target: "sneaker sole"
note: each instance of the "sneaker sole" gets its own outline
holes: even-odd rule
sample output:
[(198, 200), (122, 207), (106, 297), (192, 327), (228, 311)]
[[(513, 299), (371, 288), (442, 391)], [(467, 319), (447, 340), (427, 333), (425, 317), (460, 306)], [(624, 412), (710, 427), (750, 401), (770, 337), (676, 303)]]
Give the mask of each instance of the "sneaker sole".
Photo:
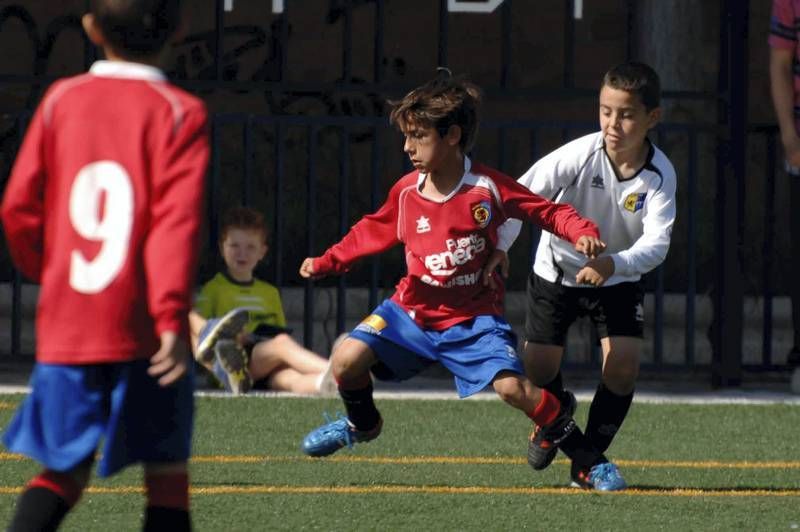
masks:
[(204, 364), (211, 364), (214, 360), (214, 346), (220, 338), (229, 338), (234, 339), (242, 330), (249, 321), (249, 309), (245, 308), (236, 308), (223, 315), (205, 337), (202, 342), (198, 343), (196, 360)]
[(217, 354), (221, 366), (227, 375), (229, 385), (233, 393), (238, 394), (242, 394), (248, 392), (252, 387), (252, 382), (247, 365), (247, 357), (243, 350), (234, 344), (230, 345), (223, 345), (221, 344), (217, 346)]

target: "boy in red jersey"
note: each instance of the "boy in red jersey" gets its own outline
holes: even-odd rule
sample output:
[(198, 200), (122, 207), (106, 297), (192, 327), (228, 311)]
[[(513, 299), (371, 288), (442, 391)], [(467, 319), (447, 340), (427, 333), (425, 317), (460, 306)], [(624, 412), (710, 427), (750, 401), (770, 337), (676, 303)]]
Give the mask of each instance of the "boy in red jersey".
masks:
[(189, 458), (193, 417), (193, 382), (187, 320), (194, 281), (208, 152), (205, 106), (200, 100), (170, 85), (155, 65), (178, 29), (180, 13), (178, 0), (93, 0), (81, 23), (92, 42), (103, 48), (107, 60), (96, 62), (87, 74), (57, 81), (46, 93), (33, 118), (12, 171), (0, 212), (12, 256), (21, 273), (42, 285), (37, 311), (37, 361), (31, 380), (32, 389), (3, 436), (9, 451), (25, 454), (43, 464), (44, 470), (33, 478), (19, 499), (9, 530), (54, 530), (78, 500), (87, 484), (99, 441), (104, 441), (98, 474), (106, 477), (133, 463), (142, 461), (147, 500), (145, 530), (190, 530), (187, 464)]
[[(546, 445), (557, 445), (590, 472), (608, 461), (590, 445), (580, 432), (574, 432), (575, 423), (554, 395), (531, 385), (516, 354), (516, 336), (502, 316), (503, 285), (495, 273), (481, 270), (498, 245), (498, 228), (509, 216), (526, 218), (574, 243), (576, 249), (592, 258), (604, 249), (594, 222), (581, 218), (571, 206), (555, 204), (528, 191), (511, 178), (471, 160), (465, 155), (473, 145), (478, 125), (479, 89), (463, 79), (442, 76), (410, 92), (400, 102), (394, 102), (390, 118), (405, 135), (404, 149), (416, 169), (399, 180), (390, 190), (388, 199), (378, 211), (361, 219), (342, 240), (319, 257), (305, 259), (300, 268), (301, 277), (310, 278), (347, 271), (357, 260), (404, 243), (408, 274), (398, 283), (395, 294), (376, 308), (333, 353), (331, 364), (348, 415), (317, 428), (306, 436), (301, 448), (311, 456), (326, 456), (345, 446), (374, 439), (381, 431), (383, 420), (374, 403), (370, 369), (377, 377), (406, 380), (437, 360), (453, 373), (460, 397), (466, 397), (490, 385), (505, 402), (523, 411), (535, 424), (546, 427)], [(600, 490), (621, 489), (589, 474), (585, 486)]]

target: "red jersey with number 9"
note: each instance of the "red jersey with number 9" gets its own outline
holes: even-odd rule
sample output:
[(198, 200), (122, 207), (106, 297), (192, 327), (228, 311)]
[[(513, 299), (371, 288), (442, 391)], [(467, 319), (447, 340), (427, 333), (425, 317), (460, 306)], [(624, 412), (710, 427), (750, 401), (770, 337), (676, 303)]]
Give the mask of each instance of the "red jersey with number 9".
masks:
[(57, 81), (50, 87), (32, 118), (9, 179), (0, 211), (12, 259), (24, 275), (41, 283), (36, 320), (37, 361), (45, 363), (80, 364), (122, 361), (152, 356), (159, 347), (158, 334), (170, 330), (187, 337), (187, 321), (195, 273), (208, 148), (204, 102), (169, 84), (158, 69), (135, 63), (98, 61), (87, 74)]

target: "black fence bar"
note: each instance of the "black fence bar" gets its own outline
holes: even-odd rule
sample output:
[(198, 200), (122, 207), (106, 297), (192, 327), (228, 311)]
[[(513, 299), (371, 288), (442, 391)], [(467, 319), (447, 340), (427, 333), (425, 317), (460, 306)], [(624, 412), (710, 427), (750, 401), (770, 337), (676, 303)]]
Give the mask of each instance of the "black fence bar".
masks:
[[(380, 189), (380, 174), (381, 164), (382, 128), (376, 126), (372, 129), (373, 133), (373, 142), (371, 146), (370, 163), (370, 202), (371, 212), (375, 212), (378, 208), (382, 200)], [(378, 296), (378, 289), (380, 265), (380, 256), (373, 256), (370, 261), (369, 304), (369, 309), (372, 310), (377, 306)]]
[(687, 281), (685, 307), (685, 361), (688, 366), (693, 366), (695, 362), (695, 326), (696, 304), (696, 285), (697, 209), (698, 190), (697, 157), (698, 152), (697, 148), (698, 138), (697, 133), (690, 128), (689, 135), (687, 174), (687, 196), (689, 204), (687, 210), (687, 258), (686, 277)]
[[(317, 139), (319, 131), (319, 125), (313, 124), (307, 127), (308, 140), (307, 145), (307, 163), (308, 173), (306, 183), (306, 200), (307, 204), (306, 213), (306, 257), (316, 256), (314, 233), (316, 225), (315, 207), (316, 203), (316, 171)], [(314, 309), (315, 309), (313, 280), (309, 279), (305, 282), (304, 293), (304, 342), (306, 346), (312, 346), (314, 334)]]
[(448, 17), (447, 0), (440, 0), (438, 37), (438, 66), (444, 67), (448, 67), (447, 55), (448, 57)]
[(253, 181), (253, 158), (254, 154), (253, 149), (253, 121), (251, 116), (248, 116), (243, 125), (243, 158), (244, 156), (241, 188), (242, 192), (241, 197), (241, 204), (245, 206), (250, 205), (253, 195), (252, 185)]
[(511, 66), (513, 60), (512, 55), (512, 0), (505, 0), (501, 7), (501, 31), (502, 35), (500, 87), (506, 89), (509, 87)]
[[(216, 199), (219, 195), (219, 191), (221, 170), (221, 140), (220, 133), (221, 119), (216, 116), (211, 119), (211, 160), (208, 183), (207, 205), (209, 240), (209, 248), (213, 249), (214, 244), (218, 241), (219, 231), (219, 205)], [(207, 269), (212, 270), (216, 262), (216, 258), (214, 253), (207, 253), (206, 260)]]
[(223, 80), (223, 62), (224, 40), (224, 0), (216, 0), (215, 7), (215, 39), (214, 54), (215, 76), (215, 80), (219, 81)]
[(374, 36), (373, 77), (375, 84), (381, 84), (384, 78), (384, 67), (383, 63), (384, 59), (384, 0), (375, 0)]
[[(339, 171), (339, 228), (340, 236), (344, 236), (349, 229), (348, 216), (349, 208), (349, 204), (348, 200), (350, 187), (350, 153), (349, 130), (343, 126), (340, 130)], [(337, 307), (336, 334), (343, 332), (346, 327), (347, 297), (346, 291), (347, 287), (346, 275), (341, 275), (337, 280)]]
[[(267, 80), (234, 80), (174, 79), (174, 84), (191, 92), (213, 91), (217, 90), (242, 92), (257, 91), (269, 91), (277, 93), (320, 93), (338, 91), (392, 95), (404, 94), (417, 86), (399, 82), (385, 83), (381, 84), (343, 81), (315, 83)], [(597, 99), (597, 88), (565, 87), (527, 87), (504, 89), (498, 86), (485, 85), (481, 88), (486, 101), (501, 97), (510, 102), (524, 102), (537, 99), (558, 101), (567, 103), (577, 99)], [(0, 73), (0, 85), (23, 85), (36, 88), (44, 87), (61, 78), (49, 75), (7, 74)], [(663, 90), (661, 96), (662, 101), (682, 100), (708, 102), (715, 105), (720, 99), (717, 92), (681, 90)]]
[(574, 16), (575, 4), (575, 0), (569, 0), (564, 3), (564, 25), (563, 36), (564, 56), (563, 63), (564, 67), (563, 74), (563, 86), (570, 88), (575, 86), (574, 72), (575, 54), (575, 21)]
[[(288, 51), (289, 33), (288, 14), (289, 6), (285, 3), (284, 8), (284, 12), (279, 19), (279, 40), (280, 52), (277, 54), (280, 59), (280, 63), (278, 71), (279, 76), (278, 83), (282, 83), (287, 77), (286, 72), (288, 61)], [(290, 1), (288, 4), (292, 4)]]
[(719, 116), (720, 130), (716, 192), (715, 237), (715, 266), (714, 307), (712, 373), (711, 384), (715, 387), (739, 386), (741, 381), (743, 346), (743, 263), (742, 250), (744, 189), (746, 158), (747, 63), (740, 58), (747, 56), (747, 6), (738, 0), (723, 0), (722, 5), (720, 32), (719, 89), (723, 98)]
[(773, 256), (775, 249), (774, 239), (775, 217), (775, 195), (776, 167), (775, 163), (777, 154), (775, 134), (766, 133), (765, 137), (766, 143), (766, 175), (764, 181), (764, 208), (762, 252), (763, 261), (762, 270), (763, 311), (762, 318), (762, 364), (766, 366), (772, 366), (772, 335), (773, 313), (773, 279), (774, 275)]
[(344, 12), (342, 28), (342, 76), (342, 80), (352, 80), (352, 2), (348, 0), (344, 1)]
[[(15, 269), (12, 276), (12, 292), (11, 315), (11, 356), (16, 357), (20, 356), (22, 350), (21, 346), (22, 328), (23, 317), (22, 316), (22, 292), (23, 280), (21, 274)], [(28, 112), (20, 114), (15, 121), (16, 125), (18, 145), (22, 142), (30, 120), (30, 116)]]
[(285, 179), (285, 129), (282, 122), (276, 121), (274, 124), (274, 155), (275, 189), (274, 212), (275, 210), (274, 225), (274, 233), (272, 250), (273, 258), (275, 262), (275, 281), (277, 286), (280, 287), (284, 285), (284, 275), (283, 271), (284, 257), (284, 238), (285, 230), (284, 201), (283, 194)]
[(633, 51), (634, 43), (633, 39), (635, 24), (635, 10), (636, 0), (626, 0), (625, 2), (626, 10), (625, 8), (626, 28), (625, 53), (625, 60), (630, 62), (633, 58)]

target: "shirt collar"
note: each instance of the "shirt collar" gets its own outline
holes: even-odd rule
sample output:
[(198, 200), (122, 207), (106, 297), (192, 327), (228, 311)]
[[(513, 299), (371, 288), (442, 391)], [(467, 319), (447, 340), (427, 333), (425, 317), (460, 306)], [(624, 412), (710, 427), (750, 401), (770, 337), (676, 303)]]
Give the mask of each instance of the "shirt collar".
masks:
[(135, 79), (149, 81), (165, 81), (166, 77), (162, 71), (158, 68), (140, 63), (121, 61), (116, 61), (100, 60), (93, 63), (90, 69), (90, 73), (97, 76), (116, 78)]

